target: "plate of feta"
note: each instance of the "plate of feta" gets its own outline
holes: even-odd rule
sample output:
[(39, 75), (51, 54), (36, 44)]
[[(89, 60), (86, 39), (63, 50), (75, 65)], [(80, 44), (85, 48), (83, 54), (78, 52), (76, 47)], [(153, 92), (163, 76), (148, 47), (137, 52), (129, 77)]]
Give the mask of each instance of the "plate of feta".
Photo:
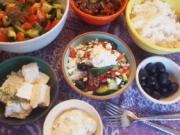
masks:
[(50, 109), (53, 105), (56, 99), (58, 94), (57, 85), (57, 77), (55, 73), (48, 63), (38, 58), (30, 56), (17, 56), (6, 61), (0, 64), (0, 105), (2, 109), (0, 111), (0, 122), (5, 123), (9, 125), (21, 125), (25, 124), (30, 123), (40, 118), (46, 114)]

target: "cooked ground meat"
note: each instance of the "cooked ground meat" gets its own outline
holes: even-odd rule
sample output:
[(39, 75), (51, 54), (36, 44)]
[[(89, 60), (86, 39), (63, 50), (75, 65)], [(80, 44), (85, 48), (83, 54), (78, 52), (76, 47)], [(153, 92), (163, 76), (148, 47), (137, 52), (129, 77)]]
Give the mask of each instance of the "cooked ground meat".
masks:
[(111, 15), (117, 12), (120, 8), (121, 4), (121, 0), (74, 0), (76, 7), (77, 7), (82, 11), (89, 14), (96, 16), (106, 16)]

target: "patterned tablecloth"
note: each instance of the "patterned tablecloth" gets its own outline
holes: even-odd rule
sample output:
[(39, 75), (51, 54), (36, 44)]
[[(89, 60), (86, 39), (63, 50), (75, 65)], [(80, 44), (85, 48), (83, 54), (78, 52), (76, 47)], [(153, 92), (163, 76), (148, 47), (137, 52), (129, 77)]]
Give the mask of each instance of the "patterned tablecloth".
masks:
[[(58, 80), (60, 85), (59, 92), (59, 96), (57, 102), (58, 103), (65, 100), (72, 99), (80, 99), (88, 102), (94, 106), (97, 109), (101, 116), (106, 115), (103, 108), (103, 102), (110, 101), (119, 105), (143, 115), (162, 114), (174, 112), (180, 112), (180, 102), (172, 105), (163, 105), (155, 104), (145, 98), (139, 91), (136, 85), (135, 80), (131, 85), (128, 90), (121, 95), (109, 100), (103, 101), (92, 100), (87, 98), (80, 95), (70, 88), (63, 77), (61, 70), (61, 61), (62, 55), (66, 45), (71, 39), (80, 34), (85, 32), (94, 31), (103, 31), (107, 32), (112, 33), (119, 37), (127, 43), (132, 50), (135, 56), (137, 64), (146, 57), (154, 55), (149, 53), (145, 52), (136, 46), (136, 45), (130, 37), (127, 30), (127, 26), (123, 15), (119, 17), (111, 23), (103, 26), (92, 26), (85, 23), (80, 20), (75, 14), (71, 8), (70, 9), (66, 23), (62, 31), (56, 39), (56, 40), (46, 47), (38, 51), (32, 53), (26, 54), (19, 54), (22, 55), (29, 55), (38, 57), (48, 62), (54, 69), (58, 76), (59, 80)], [(104, 123), (104, 135), (121, 135), (119, 134), (126, 135), (165, 135), (167, 134), (154, 128), (146, 125), (140, 122), (135, 122), (130, 127), (126, 128), (108, 128)], [(43, 118), (35, 122), (22, 126), (10, 126), (0, 123), (0, 135), (42, 135), (44, 118)], [(180, 130), (180, 121), (172, 121), (168, 122), (160, 122), (158, 123), (175, 129)], [(13, 54), (4, 52), (0, 52), (0, 62), (1, 62), (10, 58), (19, 55), (17, 54)], [(177, 54), (166, 55), (163, 57), (168, 57), (180, 65), (180, 53), (175, 53)]]

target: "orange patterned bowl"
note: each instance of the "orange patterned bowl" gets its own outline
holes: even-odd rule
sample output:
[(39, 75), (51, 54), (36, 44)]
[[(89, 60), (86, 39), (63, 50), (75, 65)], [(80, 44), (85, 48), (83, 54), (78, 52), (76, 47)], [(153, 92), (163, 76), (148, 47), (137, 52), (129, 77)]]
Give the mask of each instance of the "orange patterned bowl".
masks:
[(101, 17), (97, 16), (93, 16), (82, 11), (76, 7), (73, 1), (74, 0), (70, 0), (70, 4), (71, 6), (77, 14), (81, 20), (82, 20), (87, 23), (94, 25), (103, 25), (109, 23), (118, 17), (125, 9), (128, 2), (128, 0), (122, 0), (122, 5), (119, 10), (119, 12), (118, 10), (115, 14), (108, 16), (103, 16)]

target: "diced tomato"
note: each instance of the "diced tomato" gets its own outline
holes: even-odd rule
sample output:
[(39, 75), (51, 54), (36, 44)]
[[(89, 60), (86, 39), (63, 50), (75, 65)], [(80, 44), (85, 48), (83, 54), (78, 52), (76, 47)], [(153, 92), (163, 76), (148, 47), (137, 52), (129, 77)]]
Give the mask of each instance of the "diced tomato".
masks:
[(43, 3), (47, 3), (46, 0), (41, 0), (40, 3), (41, 7), (43, 4)]
[(19, 0), (17, 1), (21, 4), (25, 3), (25, 0)]
[(27, 9), (28, 10), (30, 15), (34, 14), (34, 16), (37, 12), (37, 8), (33, 8), (30, 6), (28, 6)]
[(16, 9), (16, 6), (14, 6), (6, 8), (7, 13), (8, 12), (11, 12)]
[(111, 76), (114, 77), (116, 76), (116, 71), (111, 71)]
[(103, 78), (101, 81), (101, 83), (103, 83), (107, 82), (107, 78)]
[(111, 54), (114, 54), (115, 52), (115, 50), (111, 50)]
[(35, 2), (35, 0), (29, 0), (30, 3), (34, 4)]
[(0, 22), (0, 27), (3, 27), (3, 23), (1, 19)]
[(37, 16), (41, 23), (44, 19), (45, 19), (47, 15), (41, 8), (37, 8)]
[(33, 23), (38, 20), (37, 16), (32, 14), (32, 16), (31, 14), (28, 18), (28, 22), (30, 23)]
[(116, 59), (118, 60), (122, 59), (125, 55), (125, 53), (123, 53)]
[(17, 34), (17, 40), (20, 41), (24, 41), (24, 34), (25, 33), (19, 32)]
[(130, 69), (124, 69), (123, 72), (124, 73), (128, 76), (129, 76), (131, 72)]
[(54, 28), (52, 27), (56, 26), (56, 24), (60, 21), (56, 19), (55, 18), (51, 24), (51, 28)]
[(89, 59), (90, 57), (90, 52), (86, 52), (84, 57)]
[(72, 48), (70, 48), (70, 56), (71, 58), (75, 58), (76, 57), (76, 53), (74, 49)]
[(95, 86), (94, 86), (88, 85), (87, 87), (88, 91), (94, 91), (98, 88)]
[(1, 33), (0, 34), (0, 42), (8, 42), (8, 39), (6, 35)]
[(23, 25), (23, 28), (27, 30), (31, 29), (32, 28), (32, 24), (31, 24), (27, 22), (26, 21)]
[(49, 19), (48, 22), (45, 28), (46, 31), (49, 31), (51, 28), (51, 23)]
[(5, 15), (6, 17), (6, 12), (2, 11), (0, 11), (0, 19), (2, 19)]

